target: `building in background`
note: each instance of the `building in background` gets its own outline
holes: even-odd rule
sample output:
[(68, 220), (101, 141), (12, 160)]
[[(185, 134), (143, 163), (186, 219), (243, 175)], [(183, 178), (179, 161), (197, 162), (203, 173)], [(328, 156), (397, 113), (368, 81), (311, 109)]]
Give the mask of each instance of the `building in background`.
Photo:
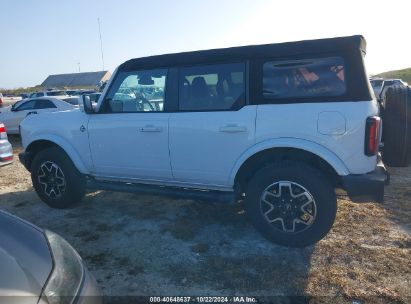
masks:
[(66, 74), (62, 74), (50, 75), (45, 79), (41, 85), (44, 89), (59, 88), (94, 88), (109, 80), (112, 74), (108, 71), (98, 71), (96, 72), (86, 72)]

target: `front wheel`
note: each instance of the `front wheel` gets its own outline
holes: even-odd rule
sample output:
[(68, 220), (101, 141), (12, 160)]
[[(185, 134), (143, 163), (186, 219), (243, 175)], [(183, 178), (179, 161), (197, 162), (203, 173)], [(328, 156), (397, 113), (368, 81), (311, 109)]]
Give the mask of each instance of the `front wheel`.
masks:
[(249, 182), (246, 193), (245, 207), (248, 215), (256, 229), (265, 237), (276, 244), (293, 247), (304, 247), (315, 243), (323, 238), (330, 230), (336, 217), (337, 205), (334, 188), (321, 172), (314, 168), (302, 163), (287, 161), (272, 164), (259, 170)]
[(75, 167), (70, 159), (62, 149), (56, 147), (52, 147), (41, 151), (36, 154), (31, 165), (31, 176), (33, 185), (38, 195), (45, 203), (51, 207), (60, 209), (72, 207), (81, 200), (85, 193), (85, 178)]

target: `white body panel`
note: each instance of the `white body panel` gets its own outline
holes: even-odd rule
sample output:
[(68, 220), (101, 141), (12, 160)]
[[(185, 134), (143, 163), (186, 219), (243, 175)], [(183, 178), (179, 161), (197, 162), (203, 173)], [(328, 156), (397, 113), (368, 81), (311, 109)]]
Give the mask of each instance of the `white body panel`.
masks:
[[(341, 162), (345, 166), (346, 170), (333, 166), (340, 175), (369, 173), (375, 169), (376, 161), (376, 156), (371, 157), (364, 155), (365, 123), (368, 116), (378, 115), (378, 109), (376, 101), (367, 101), (363, 102), (310, 103), (298, 104), (274, 105), (259, 105), (257, 112), (256, 144), (269, 140), (280, 138), (286, 138), (298, 140), (304, 140), (320, 146), (336, 156)], [(321, 152), (312, 151), (321, 157)], [(324, 134), (324, 130), (330, 129), (328, 134)], [(327, 119), (322, 119), (322, 116), (330, 119), (327, 125)], [(324, 159), (331, 164), (332, 164), (328, 158)], [(293, 146), (292, 140), (288, 143)], [(308, 144), (306, 144), (309, 152)]]
[(29, 144), (39, 140), (47, 140), (53, 142), (62, 148), (69, 156), (77, 168), (81, 173), (88, 174), (92, 173), (92, 162), (89, 144), (88, 133), (80, 130), (82, 125), (87, 127), (89, 116), (77, 109), (68, 111), (49, 113), (45, 113), (41, 115), (30, 115), (22, 121), (21, 126), (22, 143), (25, 150)]
[(116, 114), (112, 114), (107, 114), (91, 115), (88, 126), (91, 153), (94, 167), (93, 168), (92, 175), (120, 178), (140, 178), (160, 180), (172, 180), (168, 143), (168, 125), (169, 113), (124, 113)]
[[(251, 156), (266, 149), (281, 147), (297, 148), (316, 154), (330, 164), (340, 176), (351, 174), (363, 174), (375, 170), (377, 156), (369, 157), (364, 154), (365, 118), (379, 113), (375, 101), (358, 102), (315, 103), (274, 105), (249, 105), (238, 111), (216, 112), (99, 114), (88, 115), (79, 110), (75, 110), (51, 114), (31, 115), (22, 122), (23, 144), (25, 148), (32, 142), (38, 140), (50, 140), (61, 146), (69, 155), (78, 169), (83, 173), (93, 175), (101, 179), (111, 179), (129, 181), (136, 180), (144, 183), (169, 185), (210, 189), (229, 190), (233, 188), (235, 176), (242, 164)], [(80, 126), (85, 126), (87, 130), (81, 133)], [(146, 127), (148, 132), (140, 131)]]
[(228, 186), (232, 186), (229, 180), (230, 173), (236, 161), (246, 149), (254, 145), (255, 137), (255, 128), (256, 106), (247, 106), (238, 111), (194, 112), (172, 113), (170, 117), (170, 152), (173, 175), (176, 181), (183, 182)]

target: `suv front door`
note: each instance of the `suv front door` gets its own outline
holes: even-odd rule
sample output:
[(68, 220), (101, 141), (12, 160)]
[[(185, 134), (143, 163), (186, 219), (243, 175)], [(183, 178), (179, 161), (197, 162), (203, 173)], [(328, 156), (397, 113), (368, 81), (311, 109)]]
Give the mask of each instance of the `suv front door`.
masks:
[(158, 69), (143, 71), (119, 71), (103, 101), (98, 113), (90, 116), (88, 127), (90, 146), (95, 176), (110, 177), (117, 179), (137, 179), (166, 181), (172, 179), (168, 146), (168, 124), (169, 114), (163, 110), (166, 102), (165, 93), (167, 74), (167, 69)]
[(254, 144), (256, 106), (246, 106), (246, 63), (233, 63), (186, 67), (179, 69), (179, 111), (171, 114), (169, 126), (170, 130), (170, 153), (173, 175), (176, 181), (184, 184), (213, 186), (217, 189), (228, 188), (232, 186), (229, 182), (230, 173), (242, 153)]

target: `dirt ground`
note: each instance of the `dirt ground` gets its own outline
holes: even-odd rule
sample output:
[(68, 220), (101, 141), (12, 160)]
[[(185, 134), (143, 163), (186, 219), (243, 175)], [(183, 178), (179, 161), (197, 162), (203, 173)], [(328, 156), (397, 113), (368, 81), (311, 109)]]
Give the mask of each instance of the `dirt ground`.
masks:
[[(258, 297), (262, 303), (274, 302), (293, 303), (298, 299), (299, 303), (411, 303), (411, 168), (391, 168), (392, 183), (386, 190), (385, 204), (367, 203), (357, 204), (350, 201), (343, 194), (339, 194), (339, 208), (336, 223), (327, 237), (314, 246), (302, 249), (291, 249), (273, 245), (261, 237), (248, 222), (241, 205), (228, 206), (202, 203), (189, 200), (176, 200), (165, 197), (100, 191), (89, 193), (77, 208), (66, 210), (54, 210), (43, 204), (33, 191), (29, 174), (18, 161), (17, 154), (15, 162), (11, 165), (0, 168), (0, 208), (28, 220), (41, 227), (57, 232), (69, 241), (78, 251), (98, 281), (104, 295), (111, 296), (173, 296), (201, 295), (206, 296), (241, 295)], [(21, 149), (18, 137), (11, 137), (16, 153)]]

